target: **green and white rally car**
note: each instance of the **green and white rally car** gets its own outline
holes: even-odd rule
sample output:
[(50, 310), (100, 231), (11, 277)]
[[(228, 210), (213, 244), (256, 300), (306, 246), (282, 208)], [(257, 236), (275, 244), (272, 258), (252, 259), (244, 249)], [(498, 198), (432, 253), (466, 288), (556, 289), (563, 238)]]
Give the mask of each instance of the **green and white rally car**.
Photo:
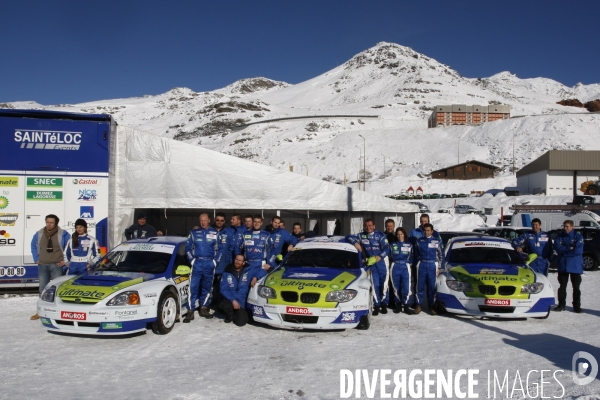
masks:
[(257, 282), (248, 295), (247, 306), (251, 311), (255, 321), (277, 327), (291, 329), (320, 329), (335, 330), (351, 328), (369, 329), (372, 304), (372, 295), (370, 273), (362, 267), (361, 253), (341, 236), (308, 238), (296, 245), (277, 268)]
[(120, 335), (146, 331), (148, 327), (158, 334), (166, 334), (172, 330), (177, 319), (186, 313), (188, 308), (190, 266), (185, 255), (185, 237), (156, 237), (154, 238), (132, 240), (121, 244), (114, 248), (97, 263), (90, 275), (63, 276), (49, 282), (37, 303), (37, 309), (43, 327), (51, 331), (90, 335)]

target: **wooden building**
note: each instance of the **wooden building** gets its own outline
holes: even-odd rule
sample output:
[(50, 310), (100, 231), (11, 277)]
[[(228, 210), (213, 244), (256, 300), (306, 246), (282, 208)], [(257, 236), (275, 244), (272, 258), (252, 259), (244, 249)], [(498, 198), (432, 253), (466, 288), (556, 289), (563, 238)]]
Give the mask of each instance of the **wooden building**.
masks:
[(477, 125), (485, 122), (489, 122), (506, 119), (510, 118), (510, 105), (491, 105), (485, 106), (475, 105), (469, 106), (461, 104), (436, 106), (433, 111), (428, 120), (428, 127), (431, 128), (440, 126), (461, 125)]
[(431, 179), (458, 179), (462, 180), (473, 179), (478, 179), (493, 178), (496, 171), (500, 169), (499, 167), (473, 160), (467, 162), (447, 167), (431, 172)]

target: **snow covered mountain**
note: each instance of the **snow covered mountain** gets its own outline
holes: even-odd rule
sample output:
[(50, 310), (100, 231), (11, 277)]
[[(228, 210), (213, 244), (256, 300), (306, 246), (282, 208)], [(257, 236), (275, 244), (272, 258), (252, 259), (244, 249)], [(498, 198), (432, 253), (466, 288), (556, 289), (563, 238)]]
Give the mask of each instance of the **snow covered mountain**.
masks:
[[(108, 100), (72, 105), (44, 106), (34, 102), (20, 102), (0, 104), (5, 107), (109, 113), (121, 124), (284, 169), (292, 168), (296, 172), (336, 182), (355, 181), (362, 164), (360, 159), (364, 143), (366, 147), (367, 190), (382, 194), (397, 193), (411, 185), (421, 185), (426, 192), (453, 193), (513, 185), (517, 181), (509, 171), (513, 161), (513, 142), (515, 167), (519, 168), (550, 149), (600, 149), (600, 114), (589, 113), (585, 108), (562, 106), (557, 101), (576, 98), (582, 102), (600, 99), (600, 84), (566, 86), (547, 78), (521, 79), (508, 72), (501, 72), (488, 78), (465, 78), (450, 67), (404, 46), (383, 42), (354, 56), (344, 64), (310, 80), (294, 85), (263, 78), (242, 79), (224, 88), (210, 92), (196, 92), (187, 88), (176, 88), (160, 95), (137, 98)], [(434, 106), (445, 104), (510, 104), (512, 116), (529, 116), (475, 126), (427, 129), (427, 120)], [(430, 180), (425, 177), (432, 170), (472, 159), (498, 165), (505, 172), (495, 179), (461, 182)]]

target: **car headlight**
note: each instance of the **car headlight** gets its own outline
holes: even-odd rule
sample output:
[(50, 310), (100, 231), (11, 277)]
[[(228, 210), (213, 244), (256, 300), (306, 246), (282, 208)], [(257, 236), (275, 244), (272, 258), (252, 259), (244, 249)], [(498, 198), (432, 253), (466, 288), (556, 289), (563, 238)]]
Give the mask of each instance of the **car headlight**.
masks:
[(544, 286), (544, 284), (539, 282), (535, 283), (531, 283), (523, 285), (521, 289), (521, 293), (535, 294), (539, 293), (543, 290)]
[(468, 292), (473, 291), (472, 285), (470, 283), (462, 282), (454, 280), (448, 280), (447, 279), (446, 284), (451, 290), (463, 292)]
[(260, 285), (258, 289), (258, 294), (260, 297), (267, 298), (273, 298), (273, 299), (277, 298), (276, 291), (273, 289), (269, 287), (262, 285)]
[(54, 286), (47, 287), (44, 289), (41, 295), (41, 300), (52, 303), (54, 302), (56, 291), (56, 286), (52, 285)]
[(127, 291), (117, 295), (108, 302), (106, 306), (112, 306), (133, 305), (140, 305), (140, 297), (138, 291)]
[(329, 292), (326, 296), (326, 302), (342, 302), (340, 303), (347, 302), (353, 300), (356, 296), (358, 292), (355, 290), (349, 289), (344, 290), (340, 290)]

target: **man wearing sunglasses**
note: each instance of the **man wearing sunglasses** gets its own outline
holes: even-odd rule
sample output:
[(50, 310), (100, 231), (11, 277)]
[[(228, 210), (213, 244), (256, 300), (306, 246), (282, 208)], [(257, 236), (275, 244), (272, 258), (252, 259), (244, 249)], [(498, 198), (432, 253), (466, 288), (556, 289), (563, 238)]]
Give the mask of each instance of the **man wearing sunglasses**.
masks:
[[(46, 226), (35, 233), (32, 239), (31, 246), (31, 250), (34, 261), (38, 266), (39, 290), (40, 296), (48, 282), (63, 275), (63, 268), (66, 264), (64, 251), (70, 238), (70, 234), (58, 227), (59, 219), (54, 213), (46, 216), (45, 220)], [(34, 320), (40, 319), (37, 313), (29, 319)]]

